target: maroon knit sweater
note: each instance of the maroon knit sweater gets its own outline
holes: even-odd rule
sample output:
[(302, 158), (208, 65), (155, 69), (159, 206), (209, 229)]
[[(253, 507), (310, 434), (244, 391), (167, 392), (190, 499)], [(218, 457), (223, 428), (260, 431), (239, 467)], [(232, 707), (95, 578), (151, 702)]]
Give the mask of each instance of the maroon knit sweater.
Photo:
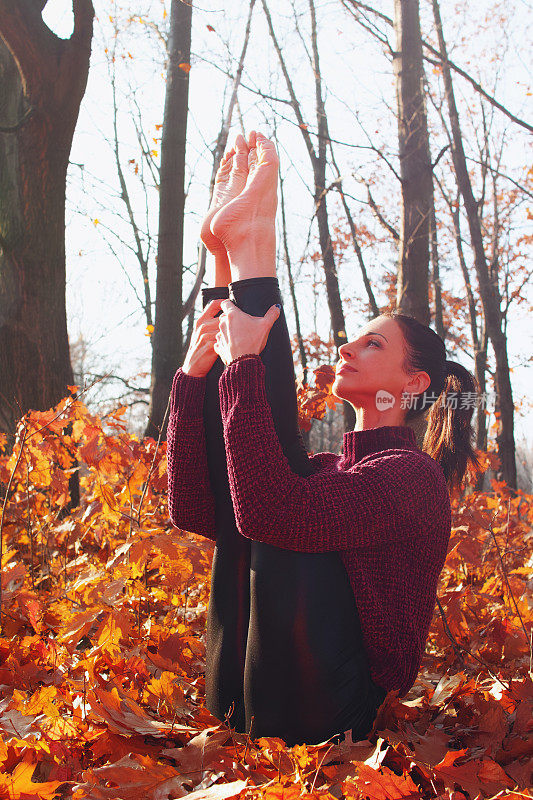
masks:
[[(260, 356), (249, 356), (229, 364), (218, 380), (231, 494), (238, 528), (243, 536), (285, 549), (307, 552), (339, 551), (347, 571), (359, 612), (372, 678), (387, 690), (398, 689), (401, 697), (410, 689), (417, 676), (435, 606), (437, 585), (447, 552), (451, 529), (451, 504), (443, 472), (439, 464), (418, 447), (413, 430), (405, 426), (387, 426), (343, 433), (343, 455), (326, 452), (309, 456), (315, 473), (306, 478), (293, 473), (279, 443), (265, 389), (265, 369)], [(174, 526), (216, 539), (214, 505), (208, 474), (203, 421), (203, 402), (206, 378), (187, 375), (180, 367), (174, 376), (167, 440), (169, 514)]]

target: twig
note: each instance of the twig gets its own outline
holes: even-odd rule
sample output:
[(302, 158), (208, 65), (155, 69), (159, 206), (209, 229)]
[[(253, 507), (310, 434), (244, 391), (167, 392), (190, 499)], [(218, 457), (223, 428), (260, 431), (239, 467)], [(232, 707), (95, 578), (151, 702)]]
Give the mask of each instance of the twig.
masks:
[[(494, 680), (498, 682), (508, 691), (513, 694), (511, 687), (502, 681), (497, 675), (493, 673), (487, 662), (479, 656), (474, 653), (466, 647), (458, 643), (453, 636), (448, 626), (444, 610), (437, 596), (436, 601), (443, 619), (446, 632), (451, 641), (455, 651), (459, 655), (461, 650), (469, 654), (472, 658), (480, 663), (484, 667)], [(465, 663), (463, 659), (461, 659), (463, 664)]]
[(254, 719), (254, 715), (251, 716), (250, 727), (247, 736), (246, 744), (244, 753), (243, 760), (246, 761), (246, 758), (249, 744), (250, 740), (251, 731), (253, 724)]
[[(5, 513), (10, 491), (11, 485), (13, 481), (16, 470), (20, 461), (27, 436), (26, 436), (28, 429), (27, 422), (25, 420), (23, 434), (18, 456), (7, 485), (2, 508), (2, 514), (0, 520), (0, 569), (1, 567), (3, 552), (3, 535), (2, 535)], [(0, 579), (0, 634), (2, 631), (2, 585)]]
[[(503, 576), (510, 596), (513, 602), (515, 609), (520, 621), (526, 640), (528, 642), (528, 635), (523, 620), (507, 577), (507, 575), (500, 548), (493, 530), (492, 525), (493, 520), (490, 521), (488, 529), (492, 537), (497, 550)], [(507, 532), (509, 530), (510, 505), (511, 499), (509, 496), (508, 503)], [(530, 647), (530, 664), (532, 659), (532, 653)]]
[(331, 744), (324, 754), (320, 762), (317, 766), (317, 767), (310, 791), (311, 792), (315, 791), (314, 790), (315, 782), (323, 762), (325, 758), (329, 752), (335, 745)]

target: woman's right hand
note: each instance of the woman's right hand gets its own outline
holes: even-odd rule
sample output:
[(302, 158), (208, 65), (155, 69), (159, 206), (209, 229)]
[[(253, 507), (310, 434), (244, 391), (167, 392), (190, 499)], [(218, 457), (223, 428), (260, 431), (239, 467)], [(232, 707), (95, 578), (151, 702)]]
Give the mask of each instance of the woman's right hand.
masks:
[(214, 345), (219, 328), (219, 318), (214, 316), (221, 310), (221, 303), (224, 298), (211, 300), (203, 310), (196, 321), (188, 350), (182, 368), (183, 372), (189, 375), (197, 377), (205, 377), (217, 359), (218, 355), (214, 349)]

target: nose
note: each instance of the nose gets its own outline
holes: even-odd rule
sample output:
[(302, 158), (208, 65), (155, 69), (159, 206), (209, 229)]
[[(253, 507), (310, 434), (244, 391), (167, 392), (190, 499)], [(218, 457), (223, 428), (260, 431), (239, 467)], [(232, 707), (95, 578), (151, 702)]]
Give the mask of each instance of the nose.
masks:
[(350, 345), (347, 343), (341, 345), (338, 349), (338, 355), (345, 361), (349, 362), (352, 357), (352, 353)]

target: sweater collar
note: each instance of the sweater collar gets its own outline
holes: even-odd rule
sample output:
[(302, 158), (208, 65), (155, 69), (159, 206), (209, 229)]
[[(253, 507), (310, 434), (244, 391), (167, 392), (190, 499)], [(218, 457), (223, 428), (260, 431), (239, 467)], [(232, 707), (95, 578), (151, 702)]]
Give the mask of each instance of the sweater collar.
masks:
[(394, 449), (404, 449), (419, 450), (414, 430), (407, 426), (382, 426), (359, 431), (349, 431), (343, 433), (343, 447), (342, 460), (347, 464), (353, 465), (366, 455), (383, 450)]

